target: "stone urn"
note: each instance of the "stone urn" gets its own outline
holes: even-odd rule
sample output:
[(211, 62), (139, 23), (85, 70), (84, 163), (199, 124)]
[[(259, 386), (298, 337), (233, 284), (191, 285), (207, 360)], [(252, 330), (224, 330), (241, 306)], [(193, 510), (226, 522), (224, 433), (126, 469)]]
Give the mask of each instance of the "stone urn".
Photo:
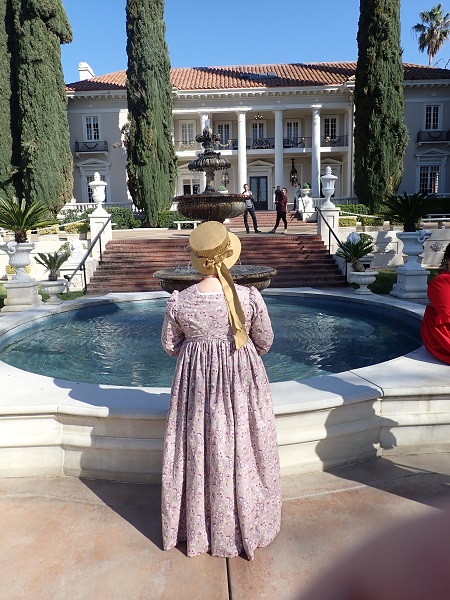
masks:
[(355, 290), (355, 294), (362, 295), (372, 294), (372, 292), (367, 286), (375, 282), (378, 271), (368, 269), (368, 270), (357, 272), (359, 271), (352, 271), (349, 276), (350, 283), (358, 284), (359, 288)]
[(404, 271), (421, 269), (421, 259), (419, 259), (419, 255), (423, 252), (423, 247), (426, 240), (431, 236), (431, 232), (423, 230), (419, 230), (414, 232), (406, 232), (402, 231), (397, 233), (397, 238), (403, 242), (403, 252), (407, 257), (407, 262), (398, 269)]
[(30, 256), (30, 252), (35, 248), (35, 244), (31, 242), (18, 243), (14, 241), (10, 241), (0, 245), (0, 249), (6, 252), (9, 257), (9, 264), (15, 268), (16, 272), (11, 281), (20, 282), (28, 282), (35, 281), (26, 272), (26, 267), (31, 264)]
[(40, 291), (50, 296), (50, 297), (46, 302), (46, 304), (56, 305), (57, 304), (62, 304), (62, 300), (58, 296), (65, 290), (68, 283), (67, 279), (59, 279), (55, 281), (47, 280), (39, 281)]

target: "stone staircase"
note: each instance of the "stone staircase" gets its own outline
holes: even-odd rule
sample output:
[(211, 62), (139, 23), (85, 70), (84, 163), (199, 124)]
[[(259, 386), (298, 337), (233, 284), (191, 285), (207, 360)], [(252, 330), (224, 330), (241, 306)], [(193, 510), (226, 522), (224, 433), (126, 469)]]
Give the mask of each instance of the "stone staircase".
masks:
[[(242, 243), (241, 264), (270, 266), (277, 269), (277, 275), (272, 279), (271, 287), (329, 287), (345, 285), (345, 278), (340, 273), (334, 261), (328, 254), (326, 247), (317, 235), (248, 235), (244, 233), (239, 236)], [(189, 265), (190, 257), (187, 238), (180, 239), (173, 237), (164, 239), (135, 239), (113, 240), (109, 242), (103, 256), (103, 262), (98, 267), (88, 286), (88, 294), (97, 295), (115, 292), (157, 291), (161, 289), (158, 280), (153, 277), (153, 273), (158, 269)]]

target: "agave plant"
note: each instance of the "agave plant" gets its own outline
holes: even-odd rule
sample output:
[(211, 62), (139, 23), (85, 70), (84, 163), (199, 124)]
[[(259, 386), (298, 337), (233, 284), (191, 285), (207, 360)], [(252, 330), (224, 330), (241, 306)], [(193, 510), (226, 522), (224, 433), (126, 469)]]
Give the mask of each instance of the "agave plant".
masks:
[(393, 222), (401, 223), (405, 232), (415, 232), (419, 226), (420, 220), (428, 214), (447, 212), (443, 208), (441, 199), (437, 198), (433, 195), (419, 193), (409, 194), (405, 193), (402, 195), (392, 195), (386, 199), (381, 207), (381, 211), (385, 218)]
[(365, 270), (364, 266), (361, 262), (362, 258), (374, 250), (373, 240), (372, 237), (366, 234), (359, 234), (355, 232), (350, 233), (345, 242), (340, 242), (336, 255), (345, 259), (346, 261), (351, 263), (354, 271), (361, 272)]
[(57, 281), (58, 277), (58, 273), (61, 267), (68, 259), (70, 255), (68, 252), (62, 253), (54, 252), (53, 254), (49, 253), (38, 253), (38, 257), (35, 257), (35, 261), (39, 264), (45, 267), (49, 273), (48, 278), (49, 281)]
[(55, 219), (51, 217), (48, 207), (45, 203), (38, 201), (28, 204), (24, 199), (20, 200), (16, 198), (0, 198), (0, 227), (13, 232), (17, 243), (23, 243), (27, 242), (27, 231), (33, 229), (40, 227), (45, 227), (55, 223)]

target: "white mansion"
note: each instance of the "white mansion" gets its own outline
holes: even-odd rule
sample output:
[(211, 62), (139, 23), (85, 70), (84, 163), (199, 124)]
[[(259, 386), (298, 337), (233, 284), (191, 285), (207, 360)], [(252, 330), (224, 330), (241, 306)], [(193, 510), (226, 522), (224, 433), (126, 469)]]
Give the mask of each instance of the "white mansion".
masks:
[[(313, 198), (320, 195), (320, 178), (328, 165), (338, 177), (335, 198), (353, 197), (353, 96), (356, 62), (208, 67), (172, 69), (173, 103), (173, 133), (178, 162), (178, 174), (175, 194), (203, 192), (202, 174), (189, 172), (187, 165), (201, 149), (195, 138), (208, 122), (214, 133), (219, 133), (221, 138), (217, 148), (232, 164), (223, 181), (224, 172), (216, 173), (216, 186), (225, 183), (230, 192), (240, 192), (247, 180), (261, 208), (273, 209), (273, 189), (278, 185), (286, 187), (292, 201), (291, 171), (295, 169), (299, 181), (311, 183)], [(96, 77), (87, 63), (79, 63), (80, 81), (66, 85), (68, 100), (68, 116), (74, 163), (74, 199), (82, 203), (91, 201), (89, 183), (97, 171), (107, 183), (107, 203), (131, 205), (126, 182), (125, 151), (121, 143), (121, 129), (127, 120), (126, 70)], [(450, 170), (447, 159), (450, 154), (450, 70), (404, 64), (405, 118), (410, 138), (406, 153), (404, 174), (399, 193), (422, 191), (450, 195)]]

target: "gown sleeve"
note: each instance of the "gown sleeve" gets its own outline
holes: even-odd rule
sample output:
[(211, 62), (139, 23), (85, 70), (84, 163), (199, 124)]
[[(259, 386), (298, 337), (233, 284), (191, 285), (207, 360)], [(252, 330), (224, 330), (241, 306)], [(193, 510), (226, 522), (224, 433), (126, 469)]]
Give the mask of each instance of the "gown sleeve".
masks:
[(266, 305), (260, 293), (256, 288), (252, 287), (250, 290), (250, 305), (252, 309), (252, 317), (250, 326), (249, 335), (253, 342), (257, 351), (261, 355), (266, 354), (272, 345), (274, 336), (270, 319)]
[(176, 356), (179, 354), (182, 343), (185, 337), (177, 319), (178, 297), (178, 291), (175, 290), (168, 300), (165, 313), (161, 336), (161, 342), (163, 347), (168, 354), (172, 356)]

